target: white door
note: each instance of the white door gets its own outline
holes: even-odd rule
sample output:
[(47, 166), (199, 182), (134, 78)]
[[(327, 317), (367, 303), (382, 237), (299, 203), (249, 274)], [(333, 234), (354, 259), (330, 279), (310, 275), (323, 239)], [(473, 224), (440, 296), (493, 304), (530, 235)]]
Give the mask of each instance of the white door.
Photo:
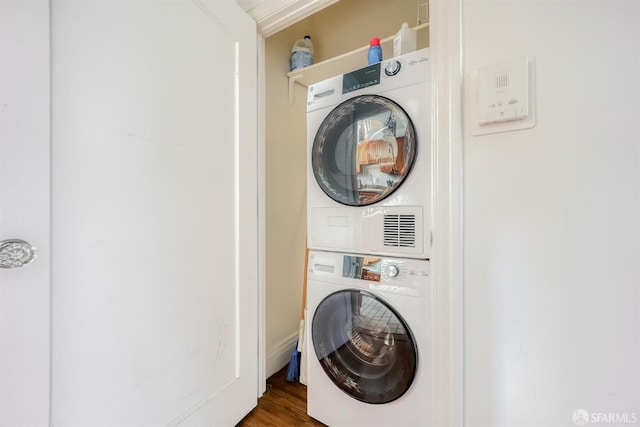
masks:
[[(230, 0), (111, 0), (86, 2), (55, 0), (51, 3), (51, 159), (47, 135), (38, 150), (46, 150), (46, 160), (37, 171), (52, 180), (37, 188), (22, 187), (21, 194), (37, 194), (45, 212), (51, 196), (51, 246), (46, 228), (40, 238), (28, 222), (25, 206), (5, 204), (4, 193), (28, 184), (6, 175), (7, 165), (30, 165), (37, 148), (17, 147), (14, 160), (5, 160), (5, 145), (15, 148), (3, 126), (2, 155), (2, 236), (23, 237), (40, 248), (40, 258), (27, 267), (3, 271), (2, 354), (11, 353), (17, 369), (32, 370), (29, 364), (46, 361), (37, 389), (47, 395), (33, 420), (25, 409), (0, 419), (3, 424), (48, 424), (48, 335), (49, 279), (51, 292), (51, 421), (52, 425), (233, 425), (257, 403), (257, 316), (256, 25)], [(42, 343), (43, 355), (31, 360), (35, 346), (19, 349), (4, 344), (22, 340), (31, 320), (17, 318), (25, 308), (38, 313), (34, 300), (45, 298), (45, 314), (33, 342)], [(51, 275), (46, 270), (41, 292), (14, 296), (15, 312), (5, 311), (4, 288), (34, 288), (34, 274), (51, 255)], [(1, 382), (3, 408), (36, 405), (25, 395), (5, 405), (12, 384)], [(47, 79), (40, 92), (29, 85), (28, 103), (41, 102), (48, 107)], [(33, 68), (17, 67), (15, 75), (2, 76), (2, 88), (11, 87)], [(15, 14), (23, 26), (37, 28), (21, 13)], [(35, 119), (23, 124), (26, 132), (40, 122)], [(48, 15), (48, 2), (36, 3)], [(43, 54), (39, 66), (48, 66)], [(13, 224), (3, 218), (17, 217)]]
[[(24, 268), (0, 268), (0, 426), (36, 426), (47, 425), (49, 420), (50, 306), (50, 278), (49, 151), (49, 99), (49, 16), (48, 1), (0, 0), (0, 241), (17, 238), (27, 241), (39, 249), (38, 258)], [(8, 253), (0, 254), (6, 262)]]

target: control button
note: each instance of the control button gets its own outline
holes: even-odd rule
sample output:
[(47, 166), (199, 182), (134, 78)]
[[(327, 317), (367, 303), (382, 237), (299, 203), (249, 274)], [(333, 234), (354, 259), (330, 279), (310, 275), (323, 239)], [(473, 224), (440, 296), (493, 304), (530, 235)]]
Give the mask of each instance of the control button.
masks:
[(504, 122), (517, 119), (515, 109), (506, 109), (500, 111), (494, 112), (489, 114), (487, 122), (491, 123), (495, 123)]
[(400, 271), (399, 270), (398, 266), (392, 264), (387, 267), (387, 273), (390, 278), (396, 278), (399, 274)]
[(400, 70), (401, 66), (400, 62), (396, 60), (392, 60), (387, 63), (385, 67), (385, 74), (388, 76), (393, 76), (397, 74)]

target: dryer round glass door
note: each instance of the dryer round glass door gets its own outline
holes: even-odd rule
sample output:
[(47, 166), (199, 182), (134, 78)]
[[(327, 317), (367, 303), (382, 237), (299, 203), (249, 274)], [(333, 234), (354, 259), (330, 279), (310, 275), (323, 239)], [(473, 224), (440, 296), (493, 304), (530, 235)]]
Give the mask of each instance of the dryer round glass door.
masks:
[(312, 152), (312, 168), (317, 183), (328, 196), (339, 203), (352, 206), (364, 206), (380, 201), (395, 191), (409, 174), (415, 160), (417, 144), (415, 129), (407, 113), (395, 102), (385, 97), (373, 95), (362, 95), (350, 99), (342, 103), (329, 113), (320, 126), (313, 141)]
[(336, 386), (355, 399), (372, 404), (382, 404), (396, 400), (408, 390), (416, 375), (418, 356), (414, 338), (405, 322), (397, 312), (381, 299), (369, 292), (357, 290), (345, 290), (330, 294), (319, 304), (313, 316), (312, 325), (312, 341), (317, 358), (325, 373)]

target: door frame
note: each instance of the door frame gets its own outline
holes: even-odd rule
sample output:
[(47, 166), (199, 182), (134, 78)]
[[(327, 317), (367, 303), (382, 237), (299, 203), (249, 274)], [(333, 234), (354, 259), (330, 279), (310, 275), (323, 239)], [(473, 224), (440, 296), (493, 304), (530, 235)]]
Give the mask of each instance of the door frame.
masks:
[(258, 329), (258, 398), (266, 392), (266, 301), (266, 201), (266, 149), (265, 116), (266, 112), (265, 77), (265, 37), (258, 27), (257, 34), (257, 88), (257, 175), (258, 180), (257, 187), (258, 193), (257, 197), (258, 209)]
[[(432, 315), (434, 349), (431, 362), (433, 377), (431, 388), (431, 419), (433, 425), (463, 425), (463, 213), (463, 122), (462, 87), (463, 77), (462, 50), (462, 0), (430, 0), (430, 26), (430, 43), (432, 50), (432, 84), (433, 90), (432, 109), (435, 113), (432, 122), (432, 136), (434, 143), (434, 177), (432, 188), (435, 205), (433, 215), (434, 233), (432, 267), (433, 301), (436, 308)], [(265, 38), (301, 20), (336, 2), (336, 0), (318, 0), (311, 7), (308, 0), (297, 0), (290, 5), (262, 18), (257, 18), (258, 28), (258, 172), (260, 183), (258, 200), (260, 249), (259, 256), (259, 299), (260, 339), (259, 394), (266, 390), (265, 302), (265, 210), (264, 189), (266, 160), (265, 153)]]
[(434, 239), (433, 243), (432, 276), (434, 307), (432, 314), (432, 337), (435, 348), (432, 354), (431, 425), (452, 425), (462, 426), (464, 422), (463, 389), (464, 374), (463, 369), (463, 279), (463, 117), (462, 0), (430, 0), (429, 5), (433, 92), (432, 107), (434, 114), (432, 121), (434, 148), (434, 171), (433, 195), (435, 204), (433, 221)]

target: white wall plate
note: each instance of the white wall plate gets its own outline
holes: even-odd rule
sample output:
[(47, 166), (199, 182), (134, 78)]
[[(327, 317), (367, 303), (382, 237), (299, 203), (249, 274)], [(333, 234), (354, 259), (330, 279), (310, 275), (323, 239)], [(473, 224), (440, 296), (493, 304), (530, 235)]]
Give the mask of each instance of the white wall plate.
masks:
[(469, 125), (471, 133), (473, 136), (531, 128), (536, 125), (535, 105), (535, 74), (534, 59), (530, 57), (524, 57), (480, 68), (470, 75), (470, 104), (471, 115)]

